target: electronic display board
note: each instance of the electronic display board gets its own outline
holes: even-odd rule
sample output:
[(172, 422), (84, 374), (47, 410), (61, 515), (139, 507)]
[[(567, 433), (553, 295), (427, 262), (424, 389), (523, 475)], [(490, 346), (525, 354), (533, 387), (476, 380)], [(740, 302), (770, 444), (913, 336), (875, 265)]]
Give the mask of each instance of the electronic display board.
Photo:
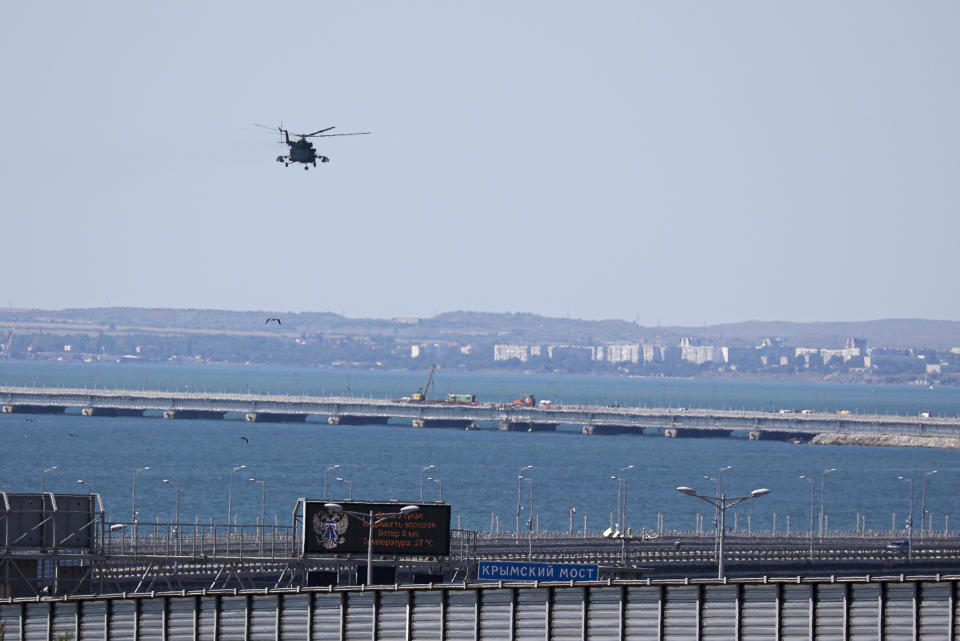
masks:
[[(392, 502), (380, 503), (340, 501), (343, 511), (327, 508), (324, 501), (304, 500), (304, 522), (303, 555), (350, 553), (368, 553), (369, 515), (372, 509), (374, 516), (372, 553), (384, 555), (449, 555), (450, 506), (446, 504), (424, 504)], [(408, 514), (398, 514), (405, 505), (417, 505), (419, 510)]]

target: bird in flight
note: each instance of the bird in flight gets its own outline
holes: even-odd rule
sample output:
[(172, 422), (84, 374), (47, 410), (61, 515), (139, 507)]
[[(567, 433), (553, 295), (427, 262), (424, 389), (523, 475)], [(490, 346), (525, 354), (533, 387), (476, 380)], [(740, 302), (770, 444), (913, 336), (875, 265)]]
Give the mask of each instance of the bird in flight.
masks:
[(265, 324), (269, 324), (269, 322), (273, 321), (277, 322), (278, 325), (281, 325), (281, 322), (279, 318), (267, 318), (265, 322)]
[(249, 439), (247, 437), (243, 436), (240, 437), (244, 442), (249, 443)]

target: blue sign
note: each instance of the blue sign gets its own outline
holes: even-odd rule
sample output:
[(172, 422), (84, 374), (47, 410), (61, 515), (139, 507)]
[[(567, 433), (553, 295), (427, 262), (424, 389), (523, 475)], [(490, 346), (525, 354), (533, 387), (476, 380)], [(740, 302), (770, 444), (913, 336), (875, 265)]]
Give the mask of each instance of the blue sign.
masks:
[(478, 571), (477, 576), (479, 580), (532, 581), (559, 581), (582, 580), (593, 581), (599, 579), (599, 566), (594, 564), (570, 564), (496, 561), (481, 561), (478, 565)]

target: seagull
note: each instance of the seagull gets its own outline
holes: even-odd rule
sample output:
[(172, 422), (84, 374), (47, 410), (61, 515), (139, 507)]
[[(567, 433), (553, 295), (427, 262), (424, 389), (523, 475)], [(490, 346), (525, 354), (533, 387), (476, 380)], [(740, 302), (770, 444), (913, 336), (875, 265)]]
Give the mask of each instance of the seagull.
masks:
[(267, 318), (265, 322), (265, 324), (267, 324), (272, 321), (275, 321), (279, 324), (277, 325), (281, 325), (281, 322), (279, 318)]
[(249, 439), (247, 437), (243, 436), (240, 437), (244, 442), (249, 443)]

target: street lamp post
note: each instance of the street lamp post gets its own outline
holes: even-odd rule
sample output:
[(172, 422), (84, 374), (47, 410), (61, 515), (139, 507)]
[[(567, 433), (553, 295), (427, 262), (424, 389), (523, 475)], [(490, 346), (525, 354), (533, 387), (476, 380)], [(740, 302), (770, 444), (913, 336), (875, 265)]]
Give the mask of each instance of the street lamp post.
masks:
[(41, 476), (40, 492), (42, 496), (44, 492), (44, 477), (46, 473), (54, 470), (58, 469), (58, 466), (53, 466), (48, 468), (42, 469)]
[(534, 525), (534, 480), (528, 477), (524, 477), (523, 480), (530, 482), (529, 505), (529, 511), (527, 523), (528, 531), (528, 562), (532, 562), (532, 544)]
[(419, 488), (420, 492), (420, 496), (419, 498), (420, 502), (423, 502), (423, 490), (424, 472), (431, 469), (435, 469), (436, 465), (430, 465), (421, 467), (420, 474), (420, 483)]
[(349, 490), (348, 499), (352, 501), (353, 499), (353, 482), (342, 477), (336, 477), (337, 481), (348, 485)]
[(838, 470), (838, 468), (831, 468), (823, 470), (821, 477), (821, 500), (819, 518), (819, 537), (822, 542), (825, 528), (824, 489), (825, 491), (825, 476), (830, 473)]
[(88, 487), (89, 487), (91, 493), (95, 493), (95, 489), (94, 485), (84, 480), (78, 478), (77, 483)]
[(532, 465), (521, 467), (517, 476), (517, 493), (516, 516), (516, 524), (515, 535), (517, 539), (519, 538), (520, 528), (520, 514), (522, 509), (521, 504), (521, 482), (523, 478), (523, 472), (530, 469), (534, 469)]
[[(703, 478), (716, 483), (716, 491), (715, 496), (723, 496), (722, 473), (734, 469), (730, 465), (719, 468), (716, 478), (707, 475), (703, 475)], [(715, 541), (714, 556), (718, 554), (720, 527), (719, 510), (716, 510), (714, 520), (714, 537)]]
[(811, 493), (810, 502), (810, 514), (809, 535), (810, 559), (814, 560), (814, 512), (815, 490), (815, 480), (806, 475), (801, 475), (799, 478), (807, 480), (810, 484)]
[(443, 497), (442, 480), (432, 477), (428, 477), (427, 480), (437, 483), (439, 487), (439, 502), (443, 503)]
[(620, 468), (616, 477), (610, 477), (618, 480), (618, 526), (622, 532), (626, 532), (627, 527), (626, 502), (626, 478), (622, 475), (626, 471), (634, 468), (633, 464)]
[(921, 521), (920, 536), (922, 541), (925, 531), (926, 516), (927, 514), (925, 498), (925, 494), (926, 478), (931, 475), (936, 474), (938, 470), (933, 470), (923, 473), (921, 487), (922, 488), (921, 495)]
[(323, 493), (323, 498), (326, 499), (327, 497), (327, 474), (329, 471), (337, 469), (341, 467), (340, 464), (336, 464), (332, 466), (325, 466), (324, 472)]
[(728, 508), (747, 500), (768, 494), (770, 490), (766, 488), (761, 488), (753, 490), (750, 495), (737, 497), (727, 497), (723, 495), (715, 497), (698, 494), (694, 489), (684, 486), (676, 487), (676, 490), (686, 495), (701, 499), (717, 508), (720, 517), (719, 521), (720, 527), (718, 565), (718, 578), (724, 578), (724, 553), (725, 531), (725, 513)]
[(908, 539), (907, 554), (908, 559), (912, 559), (912, 537), (914, 504), (913, 491), (913, 479), (907, 478), (903, 476), (898, 476), (897, 478), (906, 482), (909, 484), (910, 499), (909, 502), (909, 513), (906, 522), (906, 527)]
[(133, 473), (132, 492), (132, 504), (131, 523), (136, 522), (135, 495), (136, 487), (136, 479), (139, 472), (150, 470), (150, 466), (144, 466), (146, 467), (136, 468)]
[(261, 529), (264, 525), (265, 511), (265, 485), (266, 481), (264, 480), (253, 478), (249, 478), (249, 481), (261, 484), (261, 508), (260, 523)]
[(367, 519), (369, 524), (368, 537), (367, 564), (367, 574), (366, 585), (372, 585), (373, 576), (372, 563), (374, 533), (374, 526), (388, 520), (397, 515), (405, 515), (419, 510), (419, 506), (409, 505), (402, 507), (398, 512), (382, 513), (379, 519), (375, 519), (375, 513), (373, 509), (370, 509), (369, 514), (361, 512), (344, 509), (342, 505), (335, 503), (325, 503), (324, 507), (331, 510), (342, 512), (350, 516), (361, 519)]
[(228, 534), (232, 525), (232, 495), (233, 475), (235, 472), (246, 468), (246, 464), (232, 467), (229, 479), (228, 504), (228, 518), (227, 520)]
[(163, 483), (173, 485), (175, 488), (176, 499), (175, 502), (175, 523), (179, 525), (180, 517), (180, 487), (179, 482), (174, 481), (167, 479), (163, 479)]
[(569, 535), (572, 536), (573, 534), (573, 519), (576, 512), (576, 507), (569, 507)]

